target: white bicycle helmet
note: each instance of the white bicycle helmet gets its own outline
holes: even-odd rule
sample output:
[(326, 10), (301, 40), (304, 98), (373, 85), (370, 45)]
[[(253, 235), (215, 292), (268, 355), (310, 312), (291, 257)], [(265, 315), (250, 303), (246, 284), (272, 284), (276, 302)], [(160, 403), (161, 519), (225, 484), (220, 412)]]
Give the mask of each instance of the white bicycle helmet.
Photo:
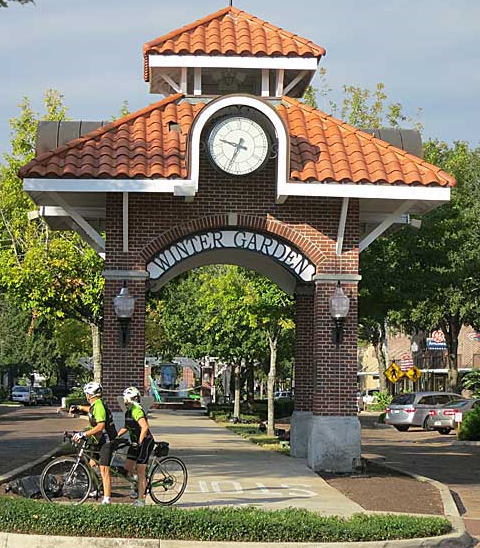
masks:
[(135, 387), (129, 387), (124, 390), (123, 394), (123, 398), (125, 403), (140, 402), (141, 396), (141, 394), (139, 390)]
[(84, 393), (90, 396), (98, 396), (102, 394), (102, 386), (100, 383), (96, 382), (90, 382), (85, 385), (83, 389)]

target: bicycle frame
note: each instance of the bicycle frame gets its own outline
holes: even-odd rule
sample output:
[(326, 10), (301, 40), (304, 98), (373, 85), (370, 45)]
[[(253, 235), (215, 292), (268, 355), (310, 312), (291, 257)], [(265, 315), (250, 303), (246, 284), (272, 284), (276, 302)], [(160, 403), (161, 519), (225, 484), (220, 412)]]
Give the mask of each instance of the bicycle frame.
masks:
[[(102, 478), (93, 472), (93, 468), (90, 463), (93, 462), (95, 466), (99, 467), (100, 465), (99, 460), (94, 456), (94, 452), (90, 450), (87, 444), (87, 440), (83, 439), (76, 449), (77, 454), (75, 466), (71, 470), (67, 479), (70, 480), (80, 462), (86, 464), (91, 476), (92, 481), (97, 489), (103, 485)], [(131, 488), (136, 488), (137, 484), (137, 479), (132, 476), (128, 476), (118, 472), (114, 466), (110, 465), (110, 472), (111, 476), (122, 479), (129, 483)], [(154, 455), (149, 460), (146, 471), (146, 483), (149, 484), (151, 473), (157, 464), (161, 463), (161, 459), (160, 459)], [(115, 448), (112, 455), (112, 460), (117, 450), (130, 446), (129, 442), (125, 440), (120, 443), (122, 444)], [(71, 437), (65, 434), (63, 439), (71, 439)], [(121, 489), (121, 487), (116, 486)]]

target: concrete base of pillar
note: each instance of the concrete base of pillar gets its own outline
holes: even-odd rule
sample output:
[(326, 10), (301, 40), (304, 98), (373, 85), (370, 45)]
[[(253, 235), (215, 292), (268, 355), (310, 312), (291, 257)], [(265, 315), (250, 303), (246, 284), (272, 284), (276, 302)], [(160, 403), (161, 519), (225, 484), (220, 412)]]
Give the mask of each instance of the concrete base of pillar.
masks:
[(358, 417), (328, 416), (312, 416), (311, 421), (311, 427), (308, 445), (308, 465), (315, 471), (327, 471), (343, 473), (350, 473), (359, 465), (361, 456), (361, 429)]
[(294, 411), (291, 418), (290, 435), (290, 445), (291, 449), (290, 456), (297, 458), (307, 458), (308, 454), (308, 443), (310, 435), (311, 425), (311, 421), (314, 414), (310, 411)]

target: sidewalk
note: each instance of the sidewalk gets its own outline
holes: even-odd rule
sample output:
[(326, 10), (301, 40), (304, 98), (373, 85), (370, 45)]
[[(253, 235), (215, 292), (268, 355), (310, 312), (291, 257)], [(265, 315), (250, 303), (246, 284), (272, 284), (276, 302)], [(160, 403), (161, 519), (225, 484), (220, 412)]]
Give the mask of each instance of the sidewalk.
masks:
[(361, 507), (332, 487), (309, 468), (303, 460), (295, 459), (263, 449), (245, 440), (206, 417), (204, 411), (176, 411), (163, 410), (150, 412), (149, 421), (156, 440), (164, 440), (170, 442), (170, 454), (181, 458), (186, 463), (189, 477), (187, 490), (176, 506), (188, 508), (205, 506), (254, 505), (272, 509), (291, 507), (304, 508), (317, 511), (324, 515), (334, 515), (349, 516), (362, 511)]

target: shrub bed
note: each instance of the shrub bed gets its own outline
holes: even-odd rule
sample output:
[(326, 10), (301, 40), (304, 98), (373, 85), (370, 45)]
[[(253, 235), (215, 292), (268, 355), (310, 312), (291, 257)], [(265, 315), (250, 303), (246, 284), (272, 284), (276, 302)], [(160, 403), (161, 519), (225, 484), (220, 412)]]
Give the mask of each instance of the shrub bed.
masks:
[[(241, 403), (241, 413), (247, 415), (247, 414), (257, 416), (264, 421), (267, 417), (267, 411), (268, 407), (267, 400), (256, 400), (252, 403), (244, 402)], [(288, 398), (281, 398), (274, 401), (274, 413), (276, 419), (287, 417), (292, 415), (294, 407), (294, 403), (292, 399)], [(233, 416), (233, 404), (218, 404), (212, 403), (207, 405), (207, 414), (212, 417), (212, 414), (216, 413)]]
[(435, 517), (420, 517), (397, 515), (374, 515), (358, 514), (349, 519), (337, 517), (323, 517), (305, 510), (290, 509), (267, 511), (251, 508), (200, 509), (188, 510), (150, 506), (139, 508), (123, 505), (106, 506), (87, 504), (80, 506), (51, 504), (38, 501), (0, 497), (0, 530), (7, 532), (35, 534), (78, 536), (92, 536), (165, 539), (180, 540), (274, 542), (358, 542), (362, 541), (426, 537), (441, 535), (451, 531), (451, 525), (446, 519)]

